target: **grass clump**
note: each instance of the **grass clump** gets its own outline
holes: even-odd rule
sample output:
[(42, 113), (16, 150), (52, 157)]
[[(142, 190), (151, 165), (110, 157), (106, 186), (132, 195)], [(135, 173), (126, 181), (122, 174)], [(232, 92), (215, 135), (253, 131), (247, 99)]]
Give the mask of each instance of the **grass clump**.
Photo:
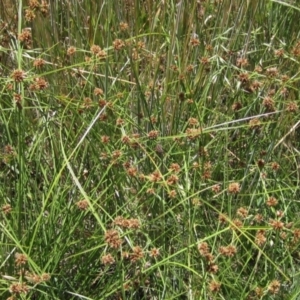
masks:
[(3, 1), (0, 28), (0, 120), (1, 266), (1, 299), (296, 299), (299, 295), (299, 244), (300, 240), (299, 207), (299, 69), (300, 41), (297, 24), (300, 12), (294, 1), (190, 1), (82, 1), (30, 1)]

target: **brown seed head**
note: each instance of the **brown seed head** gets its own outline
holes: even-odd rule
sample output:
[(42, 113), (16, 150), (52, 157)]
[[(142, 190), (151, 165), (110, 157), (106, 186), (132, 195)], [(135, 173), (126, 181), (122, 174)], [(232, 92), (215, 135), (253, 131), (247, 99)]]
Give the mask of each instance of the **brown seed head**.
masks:
[(221, 246), (219, 249), (219, 253), (224, 256), (228, 257), (232, 257), (236, 254), (237, 250), (235, 246), (233, 245), (229, 245), (227, 246)]
[(38, 0), (29, 0), (29, 7), (33, 10), (39, 9), (40, 4)]
[(275, 111), (275, 103), (273, 99), (271, 97), (267, 96), (263, 99), (262, 105), (269, 111)]
[(25, 12), (25, 16), (24, 16), (26, 21), (28, 22), (32, 22), (36, 17), (36, 15), (34, 11), (30, 9), (26, 9)]
[(28, 259), (26, 255), (21, 253), (16, 253), (15, 256), (15, 262), (16, 266), (26, 265), (24, 264), (26, 264)]
[(32, 38), (31, 29), (25, 28), (27, 29), (23, 29), (21, 35), (20, 33), (18, 37), (19, 41), (20, 41), (26, 44), (27, 45), (31, 43), (32, 42)]
[(115, 248), (119, 248), (121, 246), (122, 242), (122, 241), (119, 236), (119, 232), (117, 230), (111, 229), (112, 230), (107, 230), (104, 237), (105, 241), (110, 247)]
[(189, 118), (188, 121), (189, 126), (197, 126), (195, 127), (199, 126), (199, 123), (197, 119), (195, 118)]
[(284, 223), (278, 220), (272, 220), (272, 218), (269, 222), (269, 225), (275, 230), (282, 230), (284, 227)]
[(259, 129), (261, 127), (261, 123), (259, 119), (258, 118), (254, 118), (249, 121), (249, 125), (250, 129), (255, 130)]
[(115, 260), (111, 254), (109, 252), (107, 255), (103, 255), (101, 258), (101, 262), (105, 265), (110, 265), (114, 263), (115, 261)]
[(181, 169), (179, 164), (175, 163), (172, 163), (169, 168), (169, 170), (175, 172), (175, 173), (179, 173)]
[(72, 46), (68, 48), (67, 51), (67, 55), (70, 56), (74, 55), (76, 51), (76, 48), (73, 46)]
[(270, 67), (272, 68), (268, 68), (266, 71), (266, 75), (272, 78), (275, 77), (277, 77), (279, 73), (277, 68), (275, 67)]
[(249, 74), (246, 72), (242, 73), (240, 73), (238, 77), (239, 81), (242, 81), (240, 82), (245, 83), (249, 82)]
[(88, 206), (89, 208), (89, 204), (88, 200), (84, 199), (79, 201), (76, 203), (76, 206), (81, 210), (87, 210)]
[(101, 50), (100, 46), (96, 45), (92, 45), (90, 49), (93, 55), (94, 54), (95, 55), (99, 53)]
[(11, 75), (12, 79), (16, 82), (22, 82), (25, 78), (25, 72), (22, 70), (14, 70), (12, 74)]
[(169, 198), (173, 199), (176, 198), (177, 194), (178, 193), (174, 190), (172, 190), (168, 192), (168, 194)]
[(216, 293), (220, 290), (221, 284), (218, 282), (213, 280), (213, 282), (212, 280), (209, 284), (209, 290), (214, 293)]
[(199, 44), (200, 46), (200, 42), (198, 38), (191, 38), (190, 40), (190, 44), (194, 47), (198, 46)]
[(45, 60), (41, 59), (42, 58), (38, 58), (34, 60), (33, 65), (35, 68), (40, 68), (44, 66), (45, 64)]
[(113, 46), (115, 50), (121, 50), (124, 46), (125, 48), (125, 44), (124, 41), (121, 40), (121, 39), (117, 39), (113, 41)]
[(7, 215), (8, 214), (9, 214), (12, 209), (10, 204), (4, 204), (1, 208), (2, 212)]
[(280, 165), (276, 162), (272, 162), (271, 165), (272, 170), (274, 171), (278, 171), (280, 167)]
[(205, 257), (206, 255), (210, 253), (210, 249), (208, 244), (205, 242), (201, 242), (203, 243), (198, 244), (198, 250), (200, 254), (201, 255)]
[(245, 58), (238, 58), (236, 62), (236, 65), (239, 67), (244, 67), (248, 65), (249, 64), (247, 59)]
[(153, 130), (149, 132), (147, 136), (148, 136), (149, 139), (157, 139), (157, 138), (159, 134), (160, 133), (156, 130)]
[(297, 112), (298, 110), (298, 106), (296, 102), (289, 102), (288, 104), (287, 102), (286, 109), (288, 112)]
[(161, 173), (157, 170), (155, 171), (149, 175), (149, 180), (152, 182), (157, 182), (161, 180), (162, 178), (162, 177)]
[(269, 197), (266, 201), (267, 206), (272, 207), (277, 205), (278, 204), (278, 200), (274, 197), (272, 196), (270, 197)]
[(123, 22), (122, 21), (119, 25), (121, 31), (126, 31), (129, 27), (128, 23)]
[(281, 284), (280, 283), (278, 280), (275, 280), (271, 281), (268, 287), (269, 292), (272, 294), (278, 294), (280, 289)]
[(150, 252), (149, 256), (155, 258), (159, 256), (160, 254), (160, 250), (157, 248), (152, 248), (150, 251)]
[(236, 194), (240, 192), (240, 184), (236, 182), (232, 182), (234, 183), (230, 183), (228, 187), (228, 192), (231, 194)]
[(133, 253), (130, 254), (130, 258), (131, 262), (134, 262), (132, 263), (139, 261), (137, 260), (141, 260), (144, 256), (144, 254), (142, 248), (140, 246), (136, 246), (134, 247), (133, 248)]
[(179, 180), (178, 176), (174, 174), (173, 174), (169, 176), (167, 180), (167, 184), (170, 185), (175, 185)]
[(255, 243), (259, 246), (260, 246), (264, 245), (266, 241), (265, 232), (264, 230), (260, 230), (256, 233), (255, 238)]
[(243, 219), (245, 219), (248, 215), (248, 210), (246, 208), (242, 207), (240, 207), (239, 209), (238, 207), (237, 214), (237, 215)]
[(23, 294), (27, 294), (29, 291), (29, 287), (23, 283), (19, 283), (20, 282), (16, 283), (12, 283), (14, 284), (10, 285), (9, 290), (12, 294), (17, 294), (15, 295)]

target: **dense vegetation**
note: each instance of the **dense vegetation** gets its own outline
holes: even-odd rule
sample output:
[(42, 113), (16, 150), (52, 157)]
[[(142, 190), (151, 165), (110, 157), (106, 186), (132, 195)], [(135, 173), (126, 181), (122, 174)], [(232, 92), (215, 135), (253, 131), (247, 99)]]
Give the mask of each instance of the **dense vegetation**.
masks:
[(129, 0), (52, 0), (2, 0), (0, 4), (0, 155), (0, 299), (300, 299), (300, 253), (299, 132), (300, 42), (299, 29), (300, 9), (297, 1), (259, 0), (244, 1), (228, 0), (177, 1)]

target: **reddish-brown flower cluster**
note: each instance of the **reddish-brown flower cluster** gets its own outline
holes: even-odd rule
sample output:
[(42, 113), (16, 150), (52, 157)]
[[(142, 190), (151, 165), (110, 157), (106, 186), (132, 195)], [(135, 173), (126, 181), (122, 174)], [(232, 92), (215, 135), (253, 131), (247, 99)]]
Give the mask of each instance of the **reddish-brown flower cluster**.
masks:
[(238, 111), (243, 107), (241, 103), (242, 102), (236, 102), (234, 103), (233, 103), (232, 107), (231, 107), (233, 111)]
[(34, 11), (30, 9), (26, 9), (25, 11), (25, 15), (24, 17), (27, 22), (32, 22), (36, 17), (36, 15)]
[(46, 282), (46, 281), (50, 280), (51, 277), (50, 274), (46, 273), (44, 273), (41, 275), (40, 275), (26, 271), (25, 276), (26, 279), (30, 282), (36, 284), (38, 284), (42, 282)]
[(38, 58), (33, 61), (33, 66), (36, 68), (40, 68), (44, 66), (46, 62), (44, 62), (46, 61), (40, 58)]
[(128, 23), (123, 22), (122, 21), (119, 25), (121, 31), (126, 31), (129, 27)]
[(282, 49), (276, 49), (278, 50), (274, 50), (274, 55), (277, 57), (283, 57), (284, 53), (284, 50)]
[(191, 38), (190, 40), (190, 44), (194, 47), (200, 45), (200, 42), (198, 38)]
[(290, 102), (286, 104), (286, 110), (289, 112), (297, 112), (299, 108), (297, 103), (295, 102)]
[(167, 178), (167, 181), (166, 181), (168, 185), (175, 185), (179, 180), (178, 176), (177, 176), (173, 174), (171, 175)]
[(279, 220), (274, 220), (272, 218), (269, 222), (270, 226), (275, 230), (280, 230), (284, 228), (284, 223)]
[(228, 192), (231, 194), (236, 194), (240, 192), (240, 184), (236, 182), (232, 182), (234, 183), (230, 183), (228, 187)]
[(74, 55), (76, 52), (76, 47), (72, 46), (70, 46), (67, 50), (67, 55), (70, 56)]
[(200, 58), (200, 63), (205, 66), (209, 66), (210, 64), (210, 58), (205, 56)]
[(190, 140), (194, 140), (198, 138), (201, 134), (202, 133), (202, 129), (198, 128), (187, 128), (185, 133), (186, 133), (188, 139)]
[(118, 231), (114, 229), (109, 229), (111, 230), (107, 230), (105, 234), (105, 242), (111, 247), (116, 249), (120, 247), (122, 243), (122, 240), (120, 238), (119, 233)]
[(212, 253), (211, 254), (210, 249), (207, 243), (205, 242), (201, 242), (203, 243), (198, 244), (198, 250), (201, 256), (202, 256), (207, 260), (209, 264), (212, 264), (214, 259), (214, 257)]
[(275, 111), (275, 103), (273, 99), (271, 97), (267, 96), (263, 99), (262, 105), (267, 109), (267, 110), (273, 112), (271, 111)]
[(152, 182), (158, 182), (162, 180), (162, 176), (160, 172), (157, 170), (155, 171), (149, 175), (149, 180)]
[(160, 255), (160, 250), (157, 248), (152, 248), (150, 251), (150, 252), (149, 256), (152, 257), (156, 258), (157, 257)]
[(16, 82), (22, 82), (25, 78), (25, 72), (22, 70), (14, 70), (12, 74), (11, 75), (12, 79)]
[(25, 47), (29, 49), (30, 48), (31, 48), (32, 39), (31, 28), (26, 28), (22, 30), (21, 34), (19, 34), (18, 38), (20, 42), (22, 42)]
[(125, 47), (125, 45), (124, 41), (121, 40), (121, 39), (117, 39), (113, 41), (113, 46), (115, 50), (120, 50)]
[(272, 207), (277, 205), (278, 204), (278, 200), (274, 197), (272, 196), (268, 198), (266, 202), (267, 206)]
[(249, 74), (246, 72), (242, 73), (240, 73), (238, 77), (239, 81), (241, 81), (243, 83), (248, 83), (249, 81)]
[(249, 125), (250, 129), (254, 130), (258, 130), (261, 126), (261, 123), (259, 119), (258, 118), (254, 118), (249, 121)]
[(175, 172), (175, 173), (179, 173), (181, 169), (179, 164), (175, 163), (172, 163), (169, 168), (169, 170)]
[(42, 78), (35, 78), (33, 84), (30, 84), (29, 89), (32, 91), (44, 90), (45, 89), (48, 87), (48, 82)]
[[(42, 2), (40, 4), (38, 0), (30, 0), (29, 3), (29, 9), (28, 9), (25, 11), (26, 15), (29, 14), (36, 12), (36, 11), (39, 12), (45, 16), (48, 14), (49, 10), (49, 4), (44, 0), (40, 1)], [(32, 21), (32, 19), (28, 19), (26, 18), (27, 21)]]
[(223, 224), (226, 224), (228, 221), (228, 216), (226, 214), (220, 213), (218, 217), (219, 222)]
[(137, 173), (138, 171), (136, 167), (130, 166), (132, 167), (127, 168), (126, 172), (129, 176), (133, 177), (136, 177), (137, 175)]
[(278, 280), (275, 280), (271, 281), (268, 287), (268, 291), (272, 294), (278, 294), (280, 289), (281, 284), (280, 283)]
[(96, 45), (92, 45), (90, 49), (93, 55), (96, 56), (96, 57), (102, 59), (100, 58), (105, 58), (107, 55), (106, 51), (102, 50), (100, 46)]
[(103, 255), (101, 258), (101, 262), (105, 265), (110, 265), (114, 263), (115, 261), (115, 260), (111, 254), (109, 252), (107, 255)]
[(210, 161), (206, 162), (205, 162), (203, 167), (203, 171), (202, 178), (207, 180), (208, 179), (212, 178), (211, 177), (211, 172), (212, 166)]
[(222, 187), (218, 184), (216, 184), (211, 187), (212, 192), (216, 194), (220, 192), (221, 188)]
[(177, 194), (178, 193), (174, 190), (170, 190), (168, 193), (169, 198), (173, 199), (176, 198)]
[(221, 284), (219, 282), (215, 281), (211, 281), (209, 284), (209, 289), (211, 292), (216, 293), (220, 290)]
[(90, 49), (92, 53), (92, 54), (96, 55), (101, 51), (101, 47), (97, 45), (92, 45)]
[(21, 253), (16, 253), (15, 256), (15, 262), (16, 266), (26, 265), (25, 264), (27, 263), (28, 259), (26, 255)]
[(261, 230), (257, 231), (257, 232), (255, 236), (255, 243), (259, 246), (261, 246), (265, 244), (266, 240), (265, 232), (264, 230)]
[(244, 219), (247, 218), (248, 214), (248, 210), (246, 208), (242, 207), (241, 207), (237, 209), (237, 214), (240, 218)]
[(128, 219), (124, 218), (121, 216), (117, 216), (114, 220), (114, 224), (121, 227), (125, 228), (134, 229), (139, 229), (141, 225), (139, 220), (134, 218)]
[(275, 67), (270, 67), (272, 68), (267, 68), (266, 73), (266, 75), (272, 78), (275, 77), (277, 77), (279, 73), (277, 68)]
[(133, 246), (133, 251), (134, 252), (130, 253), (130, 259), (132, 263), (136, 262), (140, 260), (144, 257), (144, 253), (142, 248), (139, 246), (135, 246), (134, 248)]
[(160, 133), (156, 130), (153, 130), (149, 132), (147, 136), (148, 136), (149, 139), (157, 139), (157, 138), (159, 134)]
[(1, 207), (1, 211), (5, 214), (9, 214), (12, 209), (11, 205), (9, 204), (5, 204)]
[(239, 219), (236, 219), (232, 220), (231, 228), (234, 230), (238, 230), (239, 227), (240, 229), (243, 225), (242, 221)]
[(197, 126), (195, 127), (199, 126), (199, 121), (195, 118), (189, 118), (188, 121), (189, 126)]
[(122, 151), (120, 150), (116, 150), (112, 152), (112, 158), (115, 160), (119, 159), (122, 155)]
[(293, 232), (293, 243), (298, 243), (300, 239), (300, 229), (294, 229)]
[(12, 294), (18, 294), (16, 295), (23, 294), (27, 294), (29, 292), (29, 288), (26, 284), (22, 283), (18, 283), (20, 282), (16, 283), (12, 283), (14, 284), (10, 285), (9, 290)]
[(299, 40), (293, 48), (291, 52), (295, 57), (299, 57), (300, 55), (300, 42)]
[(237, 59), (236, 64), (238, 67), (243, 67), (248, 66), (249, 62), (248, 64), (248, 59), (240, 57), (240, 58)]
[(95, 88), (94, 91), (94, 95), (97, 96), (101, 96), (105, 93), (104, 92), (101, 88)]
[(219, 253), (224, 256), (228, 257), (232, 257), (236, 254), (237, 250), (235, 246), (233, 245), (229, 245), (227, 246), (221, 246), (219, 249)]
[(84, 211), (85, 209), (86, 211), (89, 206), (89, 204), (88, 200), (84, 199), (79, 201), (76, 203), (76, 205), (79, 209)]
[(206, 254), (210, 253), (210, 249), (207, 243), (205, 242), (201, 242), (203, 243), (198, 244), (198, 249), (200, 253), (202, 256), (206, 256)]
[(264, 218), (263, 215), (259, 214), (256, 214), (254, 217), (254, 221), (259, 224), (263, 222)]

